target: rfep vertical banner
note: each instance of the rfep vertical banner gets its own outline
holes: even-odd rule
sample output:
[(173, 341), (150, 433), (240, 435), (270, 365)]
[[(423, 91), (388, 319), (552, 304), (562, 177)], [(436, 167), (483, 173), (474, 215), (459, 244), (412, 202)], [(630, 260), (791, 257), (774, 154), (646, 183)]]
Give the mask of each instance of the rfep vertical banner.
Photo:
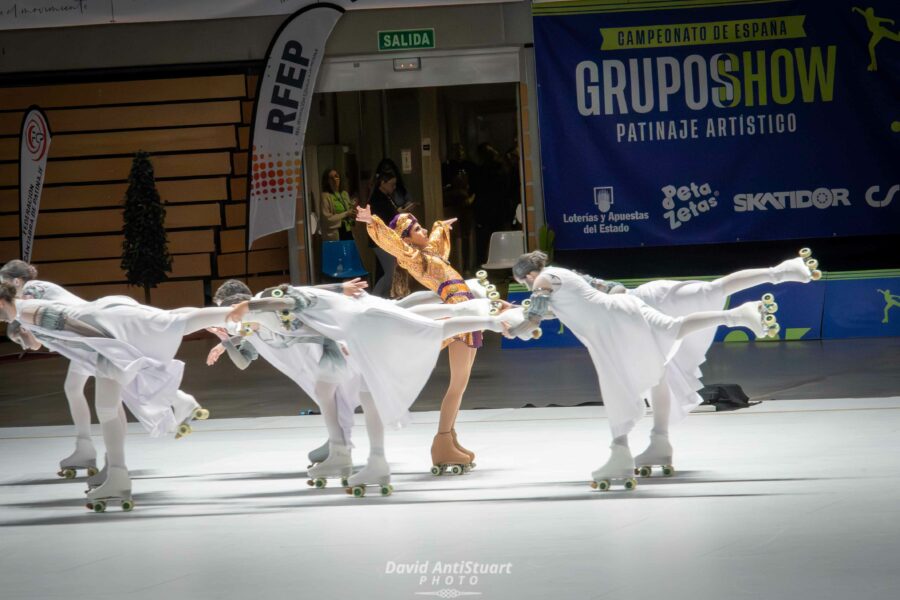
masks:
[(546, 217), (559, 249), (608, 248), (900, 233), (900, 4), (895, 0), (719, 0), (715, 2), (640, 0), (615, 3), (586, 0), (540, 3), (533, 6)]
[(344, 11), (340, 6), (322, 3), (303, 8), (290, 17), (276, 33), (268, 51), (265, 71), (260, 77), (251, 134), (251, 160), (249, 184), (249, 224), (248, 247), (257, 239), (271, 233), (291, 228), (295, 222), (296, 199), (301, 186), (301, 161), (306, 128), (316, 79), (323, 56), (326, 42), (335, 24)]
[(51, 140), (51, 133), (46, 116), (39, 107), (33, 106), (28, 109), (22, 123), (20, 138), (19, 187), (21, 229), (20, 230), (21, 256), (23, 261), (30, 262), (31, 258), (34, 234), (39, 210), (42, 188), (45, 177), (47, 159)]

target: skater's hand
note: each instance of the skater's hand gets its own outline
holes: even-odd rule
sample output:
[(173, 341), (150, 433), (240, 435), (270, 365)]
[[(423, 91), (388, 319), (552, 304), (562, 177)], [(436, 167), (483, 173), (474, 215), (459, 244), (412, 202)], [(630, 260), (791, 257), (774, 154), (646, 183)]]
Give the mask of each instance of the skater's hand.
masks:
[(226, 322), (231, 322), (240, 323), (245, 315), (249, 312), (249, 301), (244, 301), (235, 305), (232, 311), (228, 314), (226, 318)]
[(344, 295), (352, 297), (357, 297), (361, 295), (364, 290), (368, 287), (368, 283), (360, 278), (356, 278), (342, 283), (343, 291)]
[(502, 330), (502, 335), (507, 338), (510, 339), (514, 339), (515, 336), (511, 335), (510, 330), (510, 326), (507, 322), (503, 321), (501, 322)]
[(452, 229), (452, 225), (459, 219), (457, 218), (452, 218), (450, 219), (441, 221), (445, 227), (446, 226), (448, 229)]
[(515, 308), (513, 304), (505, 300), (500, 299), (496, 301), (500, 303), (500, 309), (498, 314), (503, 312), (512, 308)]
[(219, 344), (211, 349), (207, 357), (206, 364), (210, 366), (214, 365), (226, 350), (222, 344)]
[(210, 327), (206, 330), (213, 334), (222, 341), (226, 340), (230, 337), (225, 329), (220, 327)]
[(371, 208), (367, 206), (368, 207), (359, 207), (356, 216), (356, 220), (367, 224), (372, 223), (372, 217)]

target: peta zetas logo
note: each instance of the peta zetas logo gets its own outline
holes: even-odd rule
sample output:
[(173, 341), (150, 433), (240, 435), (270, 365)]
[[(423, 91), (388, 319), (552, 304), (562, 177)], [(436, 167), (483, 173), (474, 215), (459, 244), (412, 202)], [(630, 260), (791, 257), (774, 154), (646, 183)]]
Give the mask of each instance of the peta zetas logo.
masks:
[(661, 190), (664, 195), (662, 206), (666, 211), (663, 216), (668, 220), (671, 230), (675, 230), (691, 220), (697, 218), (702, 214), (707, 213), (718, 205), (717, 200), (720, 191), (713, 191), (708, 183), (698, 185), (691, 181), (690, 186), (681, 186), (677, 188), (673, 185), (664, 186)]

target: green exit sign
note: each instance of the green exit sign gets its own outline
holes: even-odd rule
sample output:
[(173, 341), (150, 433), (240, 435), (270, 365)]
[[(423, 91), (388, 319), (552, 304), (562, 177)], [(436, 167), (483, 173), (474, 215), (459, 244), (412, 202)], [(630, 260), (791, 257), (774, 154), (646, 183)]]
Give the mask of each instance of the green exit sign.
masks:
[(379, 51), (399, 51), (413, 49), (431, 49), (435, 48), (435, 31), (433, 27), (428, 29), (399, 30), (391, 31), (378, 31), (378, 47)]

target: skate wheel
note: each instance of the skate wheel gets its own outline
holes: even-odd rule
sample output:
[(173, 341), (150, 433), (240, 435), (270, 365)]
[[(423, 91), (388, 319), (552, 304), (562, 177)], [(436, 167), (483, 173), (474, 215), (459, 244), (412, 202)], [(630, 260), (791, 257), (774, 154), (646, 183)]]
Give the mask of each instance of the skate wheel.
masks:
[(768, 304), (766, 305), (766, 309), (768, 313), (773, 314), (777, 312), (778, 310), (778, 304), (773, 302), (774, 303)]
[(671, 476), (674, 474), (674, 470), (673, 466), (669, 465), (666, 465), (662, 467), (662, 472), (664, 476)]
[(283, 297), (284, 295), (284, 291), (280, 289), (273, 289), (271, 293), (272, 297), (279, 298)]
[[(103, 501), (94, 502), (92, 508), (95, 513), (101, 513), (106, 511), (106, 503)], [(90, 504), (87, 506), (91, 506)]]
[(487, 279), (488, 275), (487, 271), (485, 270), (480, 270), (476, 272), (476, 277), (479, 281), (483, 281)]
[(495, 290), (493, 291), (488, 292), (487, 297), (491, 300), (498, 300), (500, 297), (500, 293)]
[(352, 495), (355, 497), (360, 498), (365, 496), (366, 490), (364, 486), (356, 486), (352, 488)]
[(434, 465), (431, 469), (431, 474), (435, 476), (438, 476), (442, 474), (442, 469), (439, 465)]
[(530, 307), (532, 303), (532, 302), (530, 298), (524, 300), (521, 305), (524, 309), (526, 309)]
[(341, 484), (343, 487), (347, 487), (348, 485), (348, 478), (346, 477), (342, 477), (341, 480)]
[(542, 336), (542, 331), (541, 329), (537, 329), (532, 332), (532, 338), (536, 340), (541, 338)]
[(93, 467), (89, 467), (87, 470), (87, 475), (90, 477), (97, 475), (98, 471), (97, 469)]
[(771, 293), (765, 293), (761, 298), (762, 302), (765, 304), (770, 304), (774, 302), (775, 298), (773, 294)]
[(778, 322), (775, 316), (771, 314), (767, 314), (763, 317), (763, 321), (764, 323), (767, 327), (771, 327)]
[(493, 292), (497, 290), (496, 285), (492, 284), (487, 284), (485, 287), (486, 292), (491, 293), (489, 292)]
[(450, 468), (450, 473), (453, 475), (459, 475), (463, 474), (463, 469), (461, 466), (457, 465), (452, 465)]
[(803, 258), (807, 258), (811, 256), (812, 252), (810, 248), (806, 247), (802, 248), (801, 248), (799, 252), (799, 256)]
[(651, 476), (652, 472), (652, 468), (649, 466), (642, 466), (639, 470), (639, 475), (643, 477), (647, 477)]
[(489, 314), (491, 316), (495, 316), (499, 315), (499, 308), (495, 307), (491, 307)]
[(640, 473), (640, 469), (636, 468), (634, 470), (634, 474), (637, 475), (641, 474)]
[(121, 509), (125, 512), (129, 512), (133, 510), (134, 506), (134, 505), (133, 501), (129, 500), (123, 500), (121, 504)]
[(66, 468), (61, 470), (58, 475), (66, 479), (74, 479), (76, 476), (76, 471), (70, 468)]
[(314, 480), (310, 479), (308, 480), (307, 481), (307, 485), (311, 487), (314, 487), (315, 483)]
[(774, 338), (778, 337), (780, 330), (780, 326), (777, 322), (767, 329), (767, 337)]
[(188, 424), (181, 424), (178, 429), (178, 434), (176, 435), (176, 439), (188, 435), (192, 432), (192, 427)]
[(602, 491), (607, 491), (610, 487), (610, 481), (608, 480), (602, 480), (598, 482), (594, 482), (595, 486), (591, 486)]
[(805, 261), (808, 268), (812, 270), (816, 270), (818, 266), (818, 261), (815, 259), (811, 258)]
[(323, 478), (318, 478), (314, 480), (314, 485), (317, 489), (321, 489), (326, 487), (327, 483), (327, 480)]
[(816, 281), (820, 280), (822, 276), (822, 272), (818, 270), (813, 270), (811, 274), (811, 278)]
[(382, 496), (389, 496), (391, 495), (393, 491), (393, 487), (389, 485), (385, 485), (387, 486), (381, 486), (380, 491)]
[(198, 420), (206, 420), (209, 418), (210, 414), (209, 410), (201, 408), (199, 408), (194, 411), (193, 417)]
[(637, 482), (635, 479), (631, 478), (625, 480), (624, 485), (626, 490), (632, 490), (636, 488), (637, 486)]

